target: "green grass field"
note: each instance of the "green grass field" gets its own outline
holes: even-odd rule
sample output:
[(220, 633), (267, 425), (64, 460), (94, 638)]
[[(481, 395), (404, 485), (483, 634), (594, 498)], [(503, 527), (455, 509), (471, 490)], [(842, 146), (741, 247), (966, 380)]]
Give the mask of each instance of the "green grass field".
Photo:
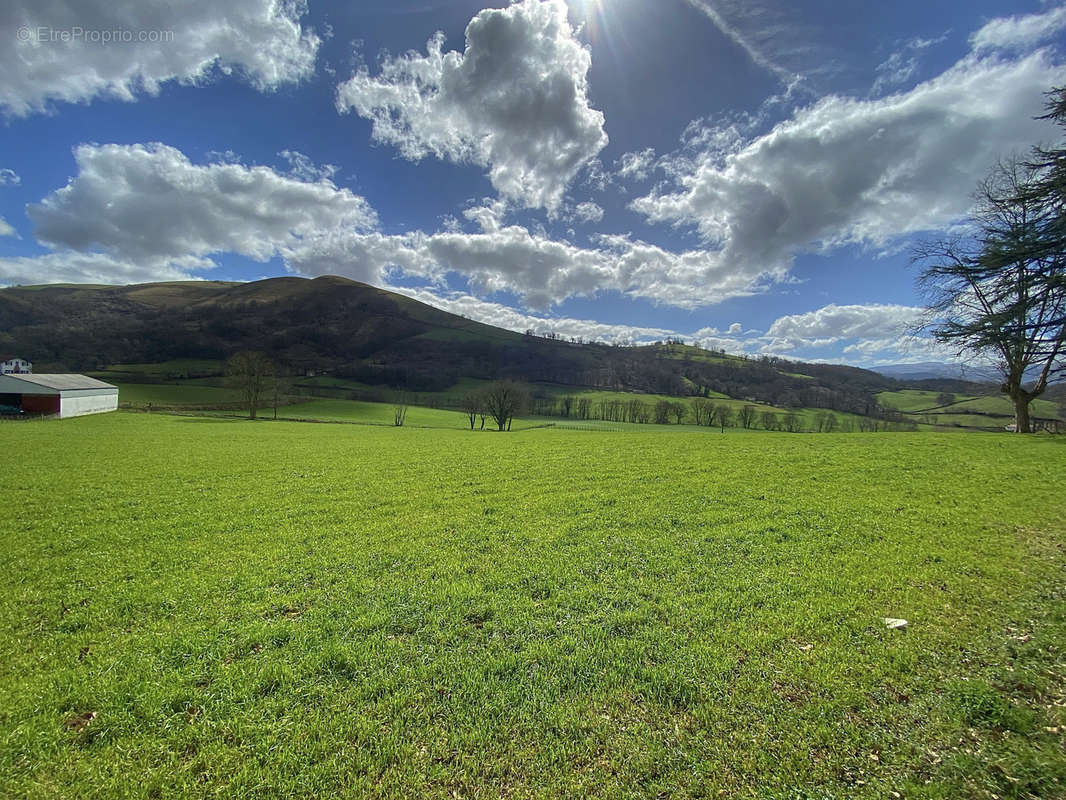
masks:
[[(885, 798), (1061, 797), (1065, 787), (1066, 530), (1063, 438), (885, 433), (811, 436), (764, 433), (720, 436), (530, 430), (509, 434), (117, 413), (81, 419), (4, 425), (4, 497), (9, 511), (0, 521), (0, 797), (128, 797), (604, 797)], [(885, 616), (909, 619), (906, 633), (886, 629)]]
[[(940, 406), (937, 401), (938, 393), (918, 390), (904, 390), (892, 392), (882, 392), (877, 395), (879, 401), (883, 406), (910, 413), (923, 412), (938, 414), (957, 414), (961, 412), (972, 412), (1000, 416), (1013, 417), (1014, 411), (1012, 403), (1006, 395), (975, 396), (956, 394), (954, 403), (947, 406)], [(1036, 417), (1059, 418), (1059, 409), (1056, 403), (1038, 398), (1030, 403), (1030, 413)]]
[(150, 403), (154, 406), (175, 407), (234, 403), (240, 401), (240, 393), (236, 390), (224, 387), (196, 384), (186, 381), (179, 385), (163, 384), (143, 384), (114, 382), (119, 388), (119, 400), (122, 405), (130, 404), (140, 409)]

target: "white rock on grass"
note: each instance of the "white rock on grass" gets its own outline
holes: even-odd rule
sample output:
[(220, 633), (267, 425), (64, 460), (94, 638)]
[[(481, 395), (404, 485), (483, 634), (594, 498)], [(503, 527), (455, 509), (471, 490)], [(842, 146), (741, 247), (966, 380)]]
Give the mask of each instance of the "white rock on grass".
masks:
[(904, 619), (892, 618), (886, 618), (888, 617), (882, 619), (887, 627), (894, 630), (905, 630), (908, 625), (908, 621)]

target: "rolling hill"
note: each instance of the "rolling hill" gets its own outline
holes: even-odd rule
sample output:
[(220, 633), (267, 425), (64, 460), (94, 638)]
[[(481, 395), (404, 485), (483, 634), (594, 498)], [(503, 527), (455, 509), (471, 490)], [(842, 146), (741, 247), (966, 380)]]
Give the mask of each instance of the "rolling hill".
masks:
[(467, 381), (510, 377), (539, 384), (678, 396), (719, 395), (784, 407), (824, 408), (870, 416), (882, 414), (876, 393), (904, 389), (908, 385), (877, 373), (848, 366), (792, 362), (771, 358), (745, 358), (671, 342), (634, 347), (578, 342), (517, 333), (463, 318), (395, 293), (334, 276), (311, 279), (284, 277), (245, 283), (198, 281), (119, 286), (61, 285), (0, 288), (0, 348), (33, 360), (39, 371), (98, 371), (116, 368), (149, 377), (155, 364), (177, 364), (180, 378), (218, 376), (224, 359), (241, 350), (264, 350), (290, 375), (327, 375), (337, 380), (418, 392), (440, 392)]

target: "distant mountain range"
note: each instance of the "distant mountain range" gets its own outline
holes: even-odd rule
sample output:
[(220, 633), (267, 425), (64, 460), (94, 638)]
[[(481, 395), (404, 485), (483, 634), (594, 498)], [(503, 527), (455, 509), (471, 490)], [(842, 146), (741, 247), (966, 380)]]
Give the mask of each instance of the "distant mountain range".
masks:
[(368, 384), (419, 392), (447, 392), (462, 379), (514, 378), (534, 383), (633, 391), (681, 396), (719, 393), (735, 398), (791, 407), (814, 407), (877, 415), (876, 392), (906, 387), (895, 376), (916, 380), (945, 373), (928, 365), (903, 365), (870, 371), (847, 366), (734, 356), (675, 343), (630, 347), (572, 341), (513, 332), (463, 318), (400, 295), (335, 276), (308, 279), (288, 277), (245, 283), (198, 281), (119, 286), (51, 285), (0, 289), (0, 348), (33, 361), (39, 371), (95, 371), (118, 365), (159, 364), (185, 358), (214, 364), (218, 375), (226, 358), (243, 349), (264, 351), (291, 375), (327, 373)]

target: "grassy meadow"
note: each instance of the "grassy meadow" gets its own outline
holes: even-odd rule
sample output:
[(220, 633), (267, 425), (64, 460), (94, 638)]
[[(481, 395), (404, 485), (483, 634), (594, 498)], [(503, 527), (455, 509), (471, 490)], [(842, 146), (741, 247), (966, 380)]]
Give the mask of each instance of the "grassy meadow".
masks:
[[(0, 797), (146, 797), (602, 797), (875, 798), (1062, 797), (1066, 788), (1065, 590), (1066, 582), (1066, 439), (927, 433), (799, 436), (764, 432), (665, 436), (651, 425), (628, 433), (530, 429), (504, 434), (408, 427), (323, 425), (121, 413), (95, 417), (2, 425), (7, 511), (0, 519)], [(887, 630), (883, 617), (907, 618), (907, 631)]]
[[(1015, 420), (1013, 404), (1005, 394), (977, 396), (958, 394), (952, 394), (953, 402), (946, 405), (939, 404), (939, 392), (908, 389), (898, 391), (882, 392), (877, 395), (878, 401), (882, 406), (903, 412), (907, 418), (920, 423), (922, 429), (950, 427), (1000, 431)], [(1042, 398), (1037, 398), (1030, 403), (1030, 412), (1033, 418), (1064, 421), (1060, 405)]]

